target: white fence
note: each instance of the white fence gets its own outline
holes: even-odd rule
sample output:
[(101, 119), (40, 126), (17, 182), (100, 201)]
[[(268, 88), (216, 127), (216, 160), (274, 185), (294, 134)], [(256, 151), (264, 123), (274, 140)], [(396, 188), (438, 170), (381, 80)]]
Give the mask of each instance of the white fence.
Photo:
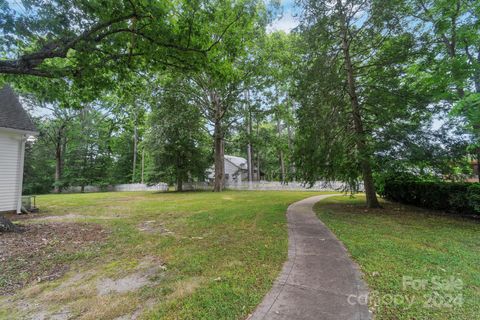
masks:
[[(312, 187), (299, 182), (293, 182), (283, 183), (276, 181), (253, 181), (255, 182), (241, 181), (243, 182), (229, 183), (226, 184), (226, 189), (237, 190), (251, 190), (294, 191), (342, 191), (349, 190), (348, 185), (341, 182), (327, 182), (317, 181)], [(159, 183), (155, 185), (138, 184), (125, 184), (113, 185), (105, 187), (93, 186), (85, 186), (83, 192), (87, 193), (92, 192), (98, 192), (107, 191), (111, 192), (132, 191), (146, 191), (167, 192), (169, 189), (168, 184), (164, 183)], [(212, 185), (206, 182), (195, 182), (191, 183), (183, 183), (183, 191), (195, 191), (204, 190), (209, 191), (213, 189)], [(82, 192), (82, 188), (79, 186), (71, 186), (61, 191), (64, 193), (78, 193)], [(363, 185), (360, 185), (358, 191), (363, 191)]]
[(142, 184), (136, 183), (138, 184), (124, 184), (116, 185), (112, 186), (112, 190), (110, 191), (150, 191), (167, 192), (169, 188), (168, 184), (164, 183), (159, 183), (154, 185), (150, 185)]
[[(98, 192), (107, 191), (111, 192), (132, 191), (148, 191), (167, 192), (169, 187), (167, 183), (160, 183), (153, 185), (149, 185), (138, 183), (134, 184), (127, 184), (111, 185), (106, 187), (94, 186), (84, 186), (83, 192), (87, 193), (92, 192)], [(81, 186), (71, 186), (61, 191), (64, 193), (78, 193), (82, 192)]]
[(348, 187), (345, 183), (339, 182), (317, 182), (312, 186), (307, 185), (303, 183), (297, 182), (292, 182), (284, 183), (276, 181), (256, 181), (254, 182), (244, 182), (228, 184), (226, 187), (229, 189), (242, 190), (275, 190), (310, 191), (342, 191), (348, 189)]
[(210, 191), (213, 189), (213, 185), (210, 184), (206, 182), (188, 182), (182, 184), (183, 191), (196, 191), (205, 190)]
[[(311, 187), (303, 183), (297, 182), (292, 182), (284, 183), (276, 181), (255, 181), (251, 182), (245, 181), (232, 183), (226, 183), (226, 189), (239, 190), (268, 190), (283, 191), (281, 190), (289, 191), (340, 191), (349, 190), (349, 186), (342, 182), (326, 182), (318, 181)], [(198, 182), (194, 183), (186, 183), (182, 186), (185, 191), (192, 190), (212, 190), (213, 186), (205, 182)], [(363, 191), (363, 185), (360, 185), (358, 191)]]

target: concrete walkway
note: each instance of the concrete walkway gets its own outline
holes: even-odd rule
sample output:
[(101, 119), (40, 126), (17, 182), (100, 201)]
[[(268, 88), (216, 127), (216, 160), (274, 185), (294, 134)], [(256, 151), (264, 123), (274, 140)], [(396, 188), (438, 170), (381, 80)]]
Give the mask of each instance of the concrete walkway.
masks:
[(292, 204), (287, 211), (289, 245), (288, 254), (288, 260), (285, 264), (282, 271), (271, 290), (248, 320), (285, 320), (304, 319), (321, 320), (325, 319), (340, 320), (364, 320), (371, 318), (368, 308), (363, 301), (368, 293), (368, 288), (361, 278), (361, 274), (358, 267), (350, 258), (347, 251), (343, 245), (335, 236), (316, 216), (312, 208), (315, 203), (331, 195), (321, 195), (312, 197)]

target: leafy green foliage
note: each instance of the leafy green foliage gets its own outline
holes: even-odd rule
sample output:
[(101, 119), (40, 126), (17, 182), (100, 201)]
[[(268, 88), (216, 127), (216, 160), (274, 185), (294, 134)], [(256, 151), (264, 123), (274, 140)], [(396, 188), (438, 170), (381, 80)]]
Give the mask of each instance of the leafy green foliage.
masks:
[[(94, 185), (103, 186), (111, 184), (127, 183), (131, 181), (133, 152), (133, 128), (127, 118), (117, 116), (98, 107), (88, 106), (81, 110), (66, 109), (53, 105), (47, 108), (40, 108), (36, 111), (46, 113), (40, 118), (34, 120), (40, 133), (36, 140), (27, 143), (25, 159), (24, 193), (31, 194), (47, 193), (56, 187), (58, 191), (69, 186), (79, 186)], [(54, 174), (58, 168), (58, 175)]]
[[(478, 34), (479, 1), (428, 1), (410, 0), (389, 2), (352, 0), (335, 2), (299, 1), (301, 22), (296, 31), (289, 34), (278, 32), (266, 33), (266, 25), (279, 8), (276, 0), (271, 12), (265, 2), (257, 0), (217, 0), (148, 2), (143, 0), (113, 1), (26, 0), (1, 3), (0, 28), (5, 36), (0, 41), (0, 82), (10, 82), (24, 95), (30, 95), (44, 106), (51, 106), (76, 116), (62, 130), (60, 139), (47, 138), (46, 133), (58, 133), (62, 125), (62, 112), (38, 124), (43, 133), (36, 142), (28, 147), (25, 187), (32, 192), (46, 192), (53, 186), (139, 182), (143, 180), (154, 183), (163, 178), (174, 183), (177, 170), (171, 166), (179, 154), (203, 159), (196, 169), (193, 163), (179, 165), (189, 168), (181, 180), (197, 178), (210, 161), (208, 130), (228, 153), (246, 157), (247, 144), (251, 147), (253, 163), (269, 179), (286, 181), (297, 179), (312, 183), (317, 180), (344, 180), (355, 190), (362, 179), (364, 165), (369, 165), (377, 177), (392, 171), (414, 172), (420, 175), (430, 174), (454, 180), (467, 172), (467, 147), (473, 158), (478, 158), (478, 90), (480, 86)], [(347, 40), (359, 110), (354, 118), (342, 40)], [(55, 179), (56, 153), (59, 149), (62, 171)], [(349, 20), (346, 33), (341, 32), (343, 12)], [(180, 128), (186, 125), (194, 129), (191, 137)], [(362, 129), (356, 132), (354, 119), (361, 119)], [(172, 78), (178, 84), (165, 90)], [(196, 122), (196, 111), (205, 119)]]
[(69, 131), (67, 137), (67, 145), (65, 149), (64, 171), (62, 177), (64, 184), (76, 186), (97, 185), (101, 186), (110, 184), (109, 178), (109, 174), (114, 165), (109, 148), (111, 140), (110, 123), (104, 119), (105, 115), (96, 110), (88, 109), (83, 109), (77, 120), (69, 125)]
[(442, 210), (460, 214), (467, 214), (480, 213), (479, 206), (480, 192), (480, 184), (476, 183), (456, 183), (450, 182), (421, 180), (413, 175), (401, 174), (384, 180), (384, 184), (380, 194), (390, 200), (435, 210)]
[(172, 184), (177, 184), (177, 189), (181, 191), (183, 182), (195, 180), (203, 181), (205, 169), (210, 165), (209, 148), (209, 138), (204, 129), (204, 121), (198, 108), (188, 102), (185, 96), (175, 91), (176, 81), (166, 85), (158, 98), (158, 102), (152, 107), (152, 112), (149, 116), (149, 128), (145, 142), (145, 146), (152, 159), (152, 167), (148, 168), (151, 173), (146, 179), (153, 182), (161, 181)]
[[(80, 86), (88, 79), (84, 86), (99, 86), (112, 85), (112, 74), (123, 76), (129, 69), (142, 67), (147, 61), (150, 67), (158, 68), (168, 66), (187, 68), (202, 60), (204, 53), (212, 49), (223, 37), (231, 25), (235, 24), (238, 19), (255, 6), (256, 2), (232, 1), (109, 1), (23, 0), (22, 4), (3, 2), (0, 27), (4, 36), (0, 42), (0, 51), (4, 59), (0, 64), (0, 72), (6, 74), (27, 74), (46, 77), (59, 77), (66, 76), (77, 81)], [(206, 28), (207, 21), (211, 24)]]
[[(476, 158), (478, 164), (480, 161), (480, 93), (471, 93), (458, 102), (452, 110), (451, 114), (462, 119), (463, 119), (463, 127), (465, 132), (469, 134), (471, 138), (470, 143), (467, 149), (474, 158)], [(480, 173), (479, 178), (480, 180)]]
[(54, 160), (51, 156), (52, 154), (51, 148), (46, 141), (42, 139), (38, 139), (35, 143), (27, 142), (25, 148), (24, 178), (23, 187), (23, 194), (31, 195), (32, 194), (42, 194), (50, 192), (53, 188), (55, 167)]
[[(298, 44), (304, 58), (298, 68), (296, 98), (300, 105), (298, 112), (299, 125), (297, 133), (295, 158), (301, 179), (310, 182), (320, 179), (347, 181), (354, 189), (361, 177), (360, 159), (365, 158), (357, 148), (355, 136), (352, 131), (354, 117), (348, 107), (351, 97), (344, 74), (346, 62), (340, 58), (339, 15), (338, 9), (339, 3), (347, 3), (349, 7), (358, 12), (350, 16), (349, 47), (353, 68), (351, 73), (356, 84), (365, 141), (373, 170), (378, 174), (394, 171), (416, 172), (420, 174), (434, 174), (454, 179), (466, 172), (467, 158), (467, 142), (465, 135), (478, 121), (471, 113), (479, 110), (474, 102), (474, 96), (465, 94), (469, 88), (476, 88), (475, 83), (478, 78), (477, 39), (478, 35), (478, 3), (473, 1), (413, 1), (393, 2), (361, 1), (337, 2), (337, 6), (313, 1), (301, 1), (305, 9), (299, 34), (301, 39)], [(464, 129), (457, 119), (450, 119), (446, 116), (463, 96), (465, 107), (456, 106), (458, 114), (469, 123)], [(469, 149), (477, 150), (475, 142)]]

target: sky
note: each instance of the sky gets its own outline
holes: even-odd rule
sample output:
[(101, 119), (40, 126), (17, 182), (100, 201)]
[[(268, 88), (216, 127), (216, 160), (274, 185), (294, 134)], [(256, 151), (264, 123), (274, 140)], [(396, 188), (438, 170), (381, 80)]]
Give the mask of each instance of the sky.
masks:
[(296, 9), (294, 4), (294, 0), (281, 0), (281, 4), (283, 8), (283, 15), (281, 19), (275, 21), (268, 27), (268, 31), (272, 32), (273, 31), (277, 31), (282, 30), (288, 33), (294, 28), (298, 25), (298, 20), (294, 17), (295, 13), (298, 9)]

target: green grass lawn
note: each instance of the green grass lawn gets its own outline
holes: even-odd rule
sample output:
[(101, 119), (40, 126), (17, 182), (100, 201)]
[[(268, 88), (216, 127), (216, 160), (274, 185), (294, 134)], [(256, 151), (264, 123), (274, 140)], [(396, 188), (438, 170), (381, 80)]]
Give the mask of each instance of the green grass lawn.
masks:
[[(109, 233), (105, 241), (85, 247), (76, 252), (58, 253), (53, 252), (41, 258), (41, 265), (50, 267), (56, 264), (68, 265), (68, 272), (57, 279), (49, 281), (33, 282), (11, 296), (0, 297), (0, 317), (11, 319), (34, 313), (60, 314), (64, 312), (80, 319), (112, 319), (125, 315), (141, 315), (141, 319), (244, 319), (256, 306), (270, 288), (287, 256), (287, 236), (285, 212), (288, 204), (319, 193), (307, 192), (240, 192), (228, 191), (223, 193), (200, 192), (180, 193), (105, 193), (38, 196), (37, 203), (42, 211), (41, 216), (51, 216), (47, 219), (23, 220), (22, 224), (76, 222), (100, 224)], [(146, 274), (135, 275), (143, 279), (147, 275), (154, 282), (134, 290), (101, 294), (105, 279), (109, 279), (107, 283), (124, 284), (138, 270), (147, 268)]]
[(363, 197), (352, 198), (344, 196), (330, 198), (318, 203), (315, 208), (320, 218), (337, 236), (346, 246), (365, 274), (365, 279), (373, 293), (369, 304), (376, 314), (376, 319), (480, 319), (480, 223), (476, 221), (444, 215), (437, 215), (422, 209), (385, 202), (382, 202), (383, 209), (365, 210)]

